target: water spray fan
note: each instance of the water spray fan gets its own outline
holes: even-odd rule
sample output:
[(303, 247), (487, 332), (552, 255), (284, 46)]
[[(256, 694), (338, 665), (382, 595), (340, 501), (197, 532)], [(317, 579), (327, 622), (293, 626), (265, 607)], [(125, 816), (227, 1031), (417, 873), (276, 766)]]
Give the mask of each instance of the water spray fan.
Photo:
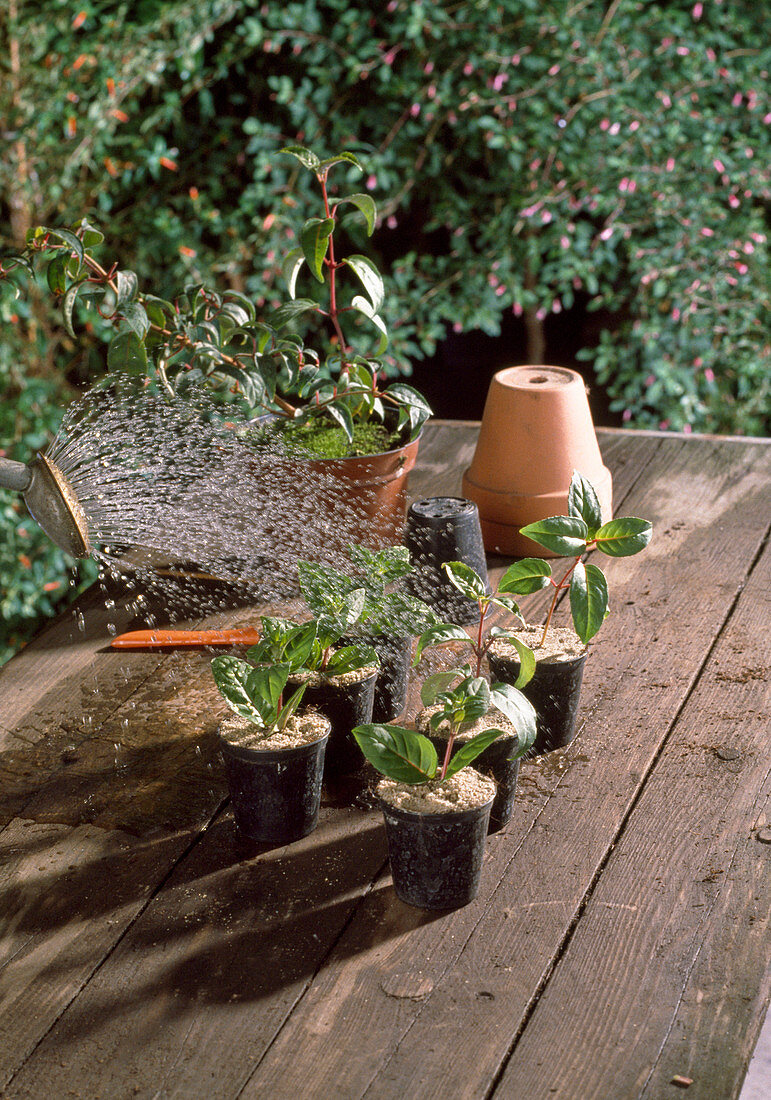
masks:
[(91, 552), (87, 520), (85, 514), (71, 485), (59, 468), (43, 454), (39, 453), (29, 465), (6, 459), (0, 459), (0, 487), (22, 493), (27, 508), (33, 518), (54, 543), (67, 553), (76, 558), (88, 557)]

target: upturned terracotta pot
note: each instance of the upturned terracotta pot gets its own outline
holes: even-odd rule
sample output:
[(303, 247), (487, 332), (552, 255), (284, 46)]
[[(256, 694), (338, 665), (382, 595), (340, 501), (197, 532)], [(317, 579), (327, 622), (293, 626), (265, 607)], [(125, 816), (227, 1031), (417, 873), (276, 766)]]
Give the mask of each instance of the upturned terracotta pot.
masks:
[(612, 517), (612, 479), (600, 453), (582, 376), (566, 368), (550, 366), (518, 366), (498, 371), (491, 380), (474, 457), (462, 480), (462, 493), (477, 504), (486, 551), (515, 556), (556, 557), (519, 533), (520, 528), (539, 519), (567, 513), (568, 488), (575, 469), (590, 481), (599, 495), (604, 523)]

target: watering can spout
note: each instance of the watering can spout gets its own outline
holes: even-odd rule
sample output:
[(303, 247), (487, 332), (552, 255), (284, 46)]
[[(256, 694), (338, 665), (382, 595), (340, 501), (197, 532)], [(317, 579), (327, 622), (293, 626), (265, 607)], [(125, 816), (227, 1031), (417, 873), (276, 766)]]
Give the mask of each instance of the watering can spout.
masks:
[(30, 465), (0, 458), (0, 487), (22, 493), (29, 512), (55, 544), (75, 558), (88, 557), (91, 551), (87, 519), (78, 499), (68, 480), (55, 464), (39, 453)]

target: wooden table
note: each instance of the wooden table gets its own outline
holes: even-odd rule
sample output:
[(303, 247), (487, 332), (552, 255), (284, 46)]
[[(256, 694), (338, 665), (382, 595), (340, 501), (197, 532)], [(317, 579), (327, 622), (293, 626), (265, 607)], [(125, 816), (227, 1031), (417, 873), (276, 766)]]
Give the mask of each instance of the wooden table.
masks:
[[(768, 645), (771, 550), (768, 546), (771, 446), (766, 442), (600, 431), (602, 450), (614, 476), (616, 511), (654, 520), (654, 538), (645, 554), (606, 563), (613, 611), (595, 642), (584, 680), (579, 735), (568, 750), (523, 764), (513, 821), (489, 842), (479, 898), (458, 912), (431, 914), (402, 905), (391, 888), (381, 816), (366, 803), (324, 804), (317, 832), (286, 849), (251, 849), (236, 838), (212, 736), (219, 712), (205, 652), (133, 653), (108, 650), (108, 622), (122, 630), (129, 618), (90, 592), (80, 603), (84, 630), (73, 613), (64, 615), (0, 672), (1, 897), (0, 1078), (4, 1097), (349, 1098), (568, 1098), (725, 1100), (737, 1095), (769, 998), (771, 870)], [(429, 424), (411, 484), (412, 495), (457, 494), (475, 442), (475, 424)], [(254, 621), (243, 609), (217, 621)]]

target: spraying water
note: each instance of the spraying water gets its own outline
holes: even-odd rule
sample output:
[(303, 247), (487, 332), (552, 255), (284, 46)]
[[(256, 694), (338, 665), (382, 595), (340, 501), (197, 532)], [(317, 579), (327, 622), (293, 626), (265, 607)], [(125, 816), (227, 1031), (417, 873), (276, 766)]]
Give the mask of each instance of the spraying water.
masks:
[(295, 593), (298, 558), (335, 562), (348, 541), (360, 541), (369, 519), (367, 498), (355, 506), (338, 480), (314, 465), (280, 453), (280, 443), (256, 453), (245, 433), (203, 395), (185, 402), (119, 379), (92, 390), (69, 409), (47, 455), (67, 479), (83, 511), (94, 556), (111, 578), (174, 595), (175, 584), (184, 582), (188, 602), (197, 584), (199, 610), (213, 610), (218, 605), (211, 581), (235, 585), (246, 599), (268, 601)]

